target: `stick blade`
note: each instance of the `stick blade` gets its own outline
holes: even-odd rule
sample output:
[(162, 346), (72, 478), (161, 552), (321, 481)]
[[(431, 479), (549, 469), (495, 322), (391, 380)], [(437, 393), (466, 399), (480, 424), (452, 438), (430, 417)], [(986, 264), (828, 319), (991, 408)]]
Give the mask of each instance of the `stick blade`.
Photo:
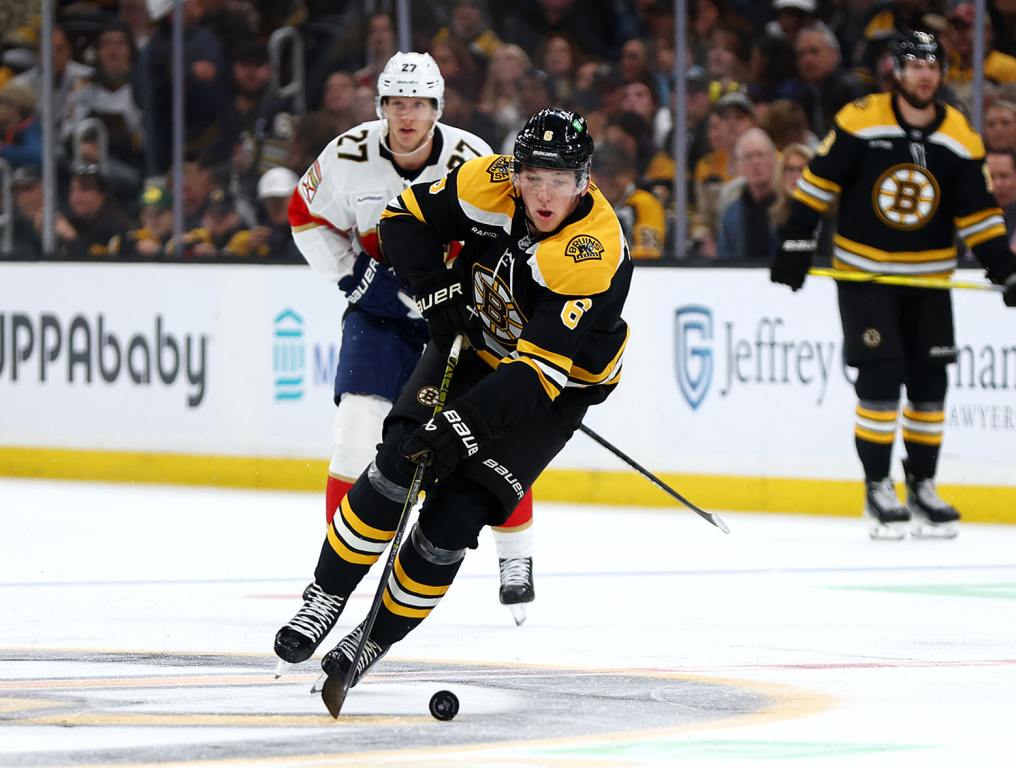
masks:
[(328, 711), (334, 719), (338, 718), (347, 695), (348, 691), (345, 681), (344, 676), (333, 676), (329, 675), (324, 684), (321, 691), (321, 697)]
[(726, 534), (730, 534), (730, 530), (728, 526), (722, 518), (714, 513), (711, 513), (710, 521), (724, 533)]

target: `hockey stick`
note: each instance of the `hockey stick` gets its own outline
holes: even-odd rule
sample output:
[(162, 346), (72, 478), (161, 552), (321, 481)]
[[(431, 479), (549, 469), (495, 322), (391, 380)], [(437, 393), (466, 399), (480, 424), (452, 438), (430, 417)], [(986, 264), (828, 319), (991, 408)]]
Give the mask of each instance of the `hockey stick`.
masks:
[(626, 463), (656, 486), (718, 528), (725, 533), (729, 534), (730, 530), (724, 520), (717, 515), (703, 510), (687, 499), (633, 459), (584, 424), (580, 424), (578, 429)]
[[(384, 593), (394, 568), (396, 557), (410, 516), (409, 513), (415, 505), (421, 489), (426, 467), (422, 464), (417, 464), (412, 480), (390, 548), (390, 552), (378, 585), (369, 614), (363, 625), (363, 629), (348, 672), (340, 681), (329, 674), (320, 693), (324, 703), (332, 717), (337, 719), (346, 698), (370, 633), (374, 625), (382, 603)], [(453, 373), (458, 363), (463, 341), (463, 335), (457, 335), (449, 352), (437, 399), (433, 412), (434, 417), (441, 412), (445, 404)]]
[(882, 284), (935, 289), (962, 289), (1001, 292), (1006, 291), (1005, 286), (982, 282), (948, 280), (940, 278), (855, 272), (826, 268), (812, 267), (807, 274), (823, 277), (828, 277), (838, 281), (851, 282), (870, 282)]

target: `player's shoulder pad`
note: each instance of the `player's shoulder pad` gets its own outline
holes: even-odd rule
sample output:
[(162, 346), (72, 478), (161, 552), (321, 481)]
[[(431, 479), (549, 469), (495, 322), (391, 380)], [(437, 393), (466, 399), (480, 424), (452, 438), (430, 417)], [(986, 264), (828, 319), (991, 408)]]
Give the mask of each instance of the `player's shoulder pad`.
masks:
[(844, 106), (835, 116), (835, 124), (845, 133), (856, 136), (866, 136), (887, 128), (893, 129), (897, 132), (901, 130), (892, 108), (892, 93), (878, 93), (864, 96)]
[(480, 220), (488, 220), (492, 214), (499, 217), (507, 216), (510, 221), (515, 209), (511, 176), (511, 156), (503, 155), (489, 155), (465, 161), (457, 169), (456, 189), (460, 205), (468, 217)]
[(571, 296), (588, 296), (602, 293), (608, 289), (614, 276), (625, 257), (626, 249), (623, 231), (614, 211), (598, 189), (591, 187), (589, 193), (593, 199), (592, 209), (585, 217), (566, 226), (552, 236), (540, 242), (530, 263), (535, 280), (555, 293)]
[(985, 149), (982, 138), (963, 113), (951, 105), (945, 105), (946, 114), (938, 129), (929, 137), (929, 141), (945, 146), (958, 156), (965, 159), (981, 160), (985, 155)]

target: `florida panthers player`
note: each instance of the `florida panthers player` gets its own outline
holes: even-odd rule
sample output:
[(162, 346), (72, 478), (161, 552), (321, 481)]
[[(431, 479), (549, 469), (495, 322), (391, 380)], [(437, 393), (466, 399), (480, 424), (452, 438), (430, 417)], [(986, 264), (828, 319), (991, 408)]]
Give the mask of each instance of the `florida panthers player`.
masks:
[[(327, 480), (326, 513), (328, 526), (344, 524), (336, 512), (350, 486), (371, 461), (381, 437), (381, 424), (418, 360), (428, 339), (426, 324), (392, 272), (378, 261), (377, 223), (386, 204), (413, 183), (439, 180), (451, 169), (472, 158), (489, 154), (491, 147), (471, 133), (438, 123), (443, 106), (444, 80), (430, 54), (398, 52), (388, 61), (378, 80), (376, 108), (379, 120), (358, 125), (330, 142), (301, 179), (290, 201), (289, 216), (295, 242), (310, 265), (345, 293), (349, 304), (342, 321), (341, 345), (335, 382), (334, 447)], [(511, 608), (518, 624), (525, 618), (524, 605), (533, 599), (532, 566), (531, 495), (527, 495), (504, 527), (495, 531), (501, 574), (500, 601)], [(315, 648), (335, 622), (326, 610), (321, 616), (298, 616), (279, 631), (275, 648), (283, 660), (293, 663), (304, 660), (287, 651), (287, 640), (294, 632), (311, 638)], [(304, 592), (318, 591), (316, 582)]]

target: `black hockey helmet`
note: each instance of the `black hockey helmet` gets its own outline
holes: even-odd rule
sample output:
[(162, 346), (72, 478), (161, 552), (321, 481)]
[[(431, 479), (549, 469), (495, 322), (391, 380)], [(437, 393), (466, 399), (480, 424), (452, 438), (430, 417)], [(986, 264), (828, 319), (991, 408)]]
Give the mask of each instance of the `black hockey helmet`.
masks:
[(890, 53), (896, 73), (902, 72), (906, 61), (916, 59), (939, 63), (944, 74), (947, 58), (943, 47), (934, 34), (925, 31), (905, 30), (897, 35), (890, 45)]
[(530, 117), (515, 140), (513, 170), (518, 173), (522, 165), (562, 170), (575, 170), (577, 182), (582, 185), (588, 177), (591, 158), (594, 150), (594, 142), (589, 133), (585, 118), (573, 111), (551, 108), (541, 110)]

